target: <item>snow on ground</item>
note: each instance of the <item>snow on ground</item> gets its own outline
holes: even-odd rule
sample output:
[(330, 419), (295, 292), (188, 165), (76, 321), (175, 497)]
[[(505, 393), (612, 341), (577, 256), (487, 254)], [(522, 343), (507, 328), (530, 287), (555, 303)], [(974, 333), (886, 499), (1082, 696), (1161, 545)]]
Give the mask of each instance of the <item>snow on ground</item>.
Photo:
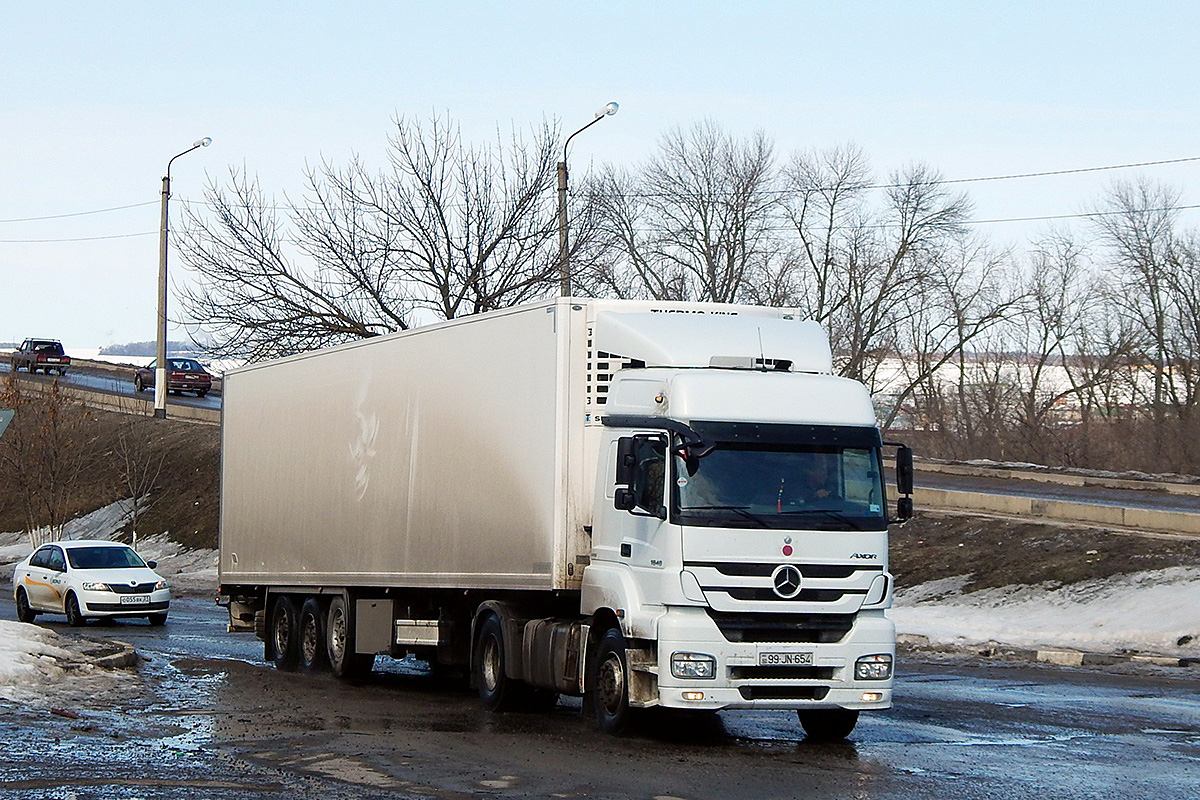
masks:
[[(890, 615), (900, 633), (928, 638), (930, 644), (963, 647), (991, 643), (1022, 648), (1056, 647), (1107, 653), (1129, 652), (1200, 658), (1200, 575), (1196, 570), (1176, 567), (1065, 586), (1018, 586), (963, 593), (968, 577), (951, 577), (900, 591)], [(106, 681), (120, 681), (122, 671), (94, 670), (60, 643), (55, 632), (35, 625), (0, 620), (0, 698), (19, 699), (35, 696), (47, 686), (69, 679), (72, 686), (98, 692), (104, 690)], [(136, 548), (145, 559), (158, 561), (157, 571), (167, 578), (176, 592), (201, 593), (214, 592), (217, 580), (217, 552), (185, 549), (163, 535), (140, 537)], [(116, 503), (74, 521), (67, 528), (67, 538), (112, 538), (123, 522), (122, 504)], [(32, 550), (26, 533), (0, 533), (0, 579), (11, 589), (11, 569)]]
[(1176, 567), (1063, 586), (1015, 586), (961, 594), (965, 578), (948, 578), (900, 592), (889, 615), (895, 621), (898, 633), (927, 637), (932, 644), (966, 646), (992, 642), (1022, 648), (1063, 648), (1102, 653), (1137, 653), (1200, 658), (1200, 574), (1194, 569)]

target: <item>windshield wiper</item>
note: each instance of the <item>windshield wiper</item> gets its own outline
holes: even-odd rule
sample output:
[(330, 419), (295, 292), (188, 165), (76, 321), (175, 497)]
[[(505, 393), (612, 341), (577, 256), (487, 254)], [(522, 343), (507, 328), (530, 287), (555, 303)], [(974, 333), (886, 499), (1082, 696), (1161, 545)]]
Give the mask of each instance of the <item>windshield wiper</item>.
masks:
[(827, 509), (813, 508), (811, 509), (795, 509), (778, 512), (782, 515), (817, 514), (824, 514), (830, 518), (848, 525), (856, 530), (863, 531), (868, 529), (863, 527), (853, 518), (848, 516), (844, 512), (834, 509)]
[(750, 520), (756, 523), (761, 527), (769, 527), (765, 519), (748, 511), (746, 506), (718, 505), (705, 505), (703, 506), (687, 506), (680, 509), (681, 513), (687, 513), (695, 511), (712, 510), (724, 510), (733, 511)]

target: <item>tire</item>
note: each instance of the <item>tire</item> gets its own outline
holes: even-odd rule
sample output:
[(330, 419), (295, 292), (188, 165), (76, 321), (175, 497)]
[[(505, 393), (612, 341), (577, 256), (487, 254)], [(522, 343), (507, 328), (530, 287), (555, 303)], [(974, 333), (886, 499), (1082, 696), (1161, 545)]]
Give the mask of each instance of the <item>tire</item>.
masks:
[(319, 672), (328, 668), (327, 644), (324, 633), (324, 614), (316, 597), (306, 599), (300, 611), (299, 622), (299, 667), (306, 672)]
[(196, 393), (197, 398), (202, 398), (206, 396), (207, 392), (207, 390), (200, 390), (196, 391)]
[(27, 594), (23, 588), (18, 588), (15, 599), (16, 611), (16, 616), (19, 621), (25, 623), (32, 623), (38, 615), (29, 604)]
[(478, 693), (485, 708), (490, 711), (501, 712), (514, 710), (523, 706), (523, 684), (506, 676), (505, 672), (504, 641), (503, 626), (498, 616), (490, 613), (479, 628), (474, 650), (474, 670)]
[(624, 637), (618, 629), (612, 628), (604, 633), (597, 647), (592, 674), (594, 678), (591, 692), (592, 708), (598, 729), (603, 732), (619, 736), (628, 726), (631, 714), (628, 696), (628, 668), (626, 658)]
[(809, 740), (820, 742), (839, 741), (845, 739), (853, 730), (857, 722), (859, 714), (858, 710), (851, 710), (839, 708), (826, 708), (824, 709), (798, 710), (797, 714), (801, 725), (805, 731)]
[(299, 629), (296, 605), (291, 596), (279, 595), (272, 606), (268, 622), (267, 639), (267, 647), (270, 651), (269, 658), (279, 671), (295, 671), (299, 664)]
[(148, 621), (150, 625), (156, 627), (165, 625), (168, 617), (168, 612), (160, 612), (148, 615)]
[(354, 638), (354, 619), (349, 605), (344, 597), (336, 596), (331, 600), (325, 619), (324, 631), (326, 646), (326, 654), (330, 670), (339, 679), (353, 681), (361, 679), (369, 675), (374, 663), (374, 655), (356, 653)]
[(82, 614), (77, 597), (74, 593), (69, 593), (64, 602), (64, 612), (66, 616), (67, 622), (71, 627), (81, 627), (86, 623), (86, 619)]
[(134, 384), (135, 391), (139, 393), (143, 392), (145, 389), (140, 376), (136, 375), (133, 382)]

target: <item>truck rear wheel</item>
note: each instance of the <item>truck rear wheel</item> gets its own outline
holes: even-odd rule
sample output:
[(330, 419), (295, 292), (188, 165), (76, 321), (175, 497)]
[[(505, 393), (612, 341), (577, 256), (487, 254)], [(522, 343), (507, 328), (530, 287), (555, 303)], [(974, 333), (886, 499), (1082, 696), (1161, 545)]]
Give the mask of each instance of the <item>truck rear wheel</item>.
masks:
[(324, 631), (324, 616), (318, 600), (314, 597), (309, 597), (303, 604), (299, 618), (299, 665), (304, 671), (315, 672), (324, 670), (328, 666), (327, 648)]
[(519, 682), (507, 677), (505, 669), (503, 624), (496, 615), (490, 614), (485, 619), (479, 630), (474, 651), (474, 668), (479, 697), (488, 710), (501, 712), (515, 709), (522, 705), (520, 696), (524, 687)]
[(286, 595), (279, 595), (274, 602), (268, 622), (267, 641), (270, 651), (268, 657), (274, 664), (276, 668), (282, 671), (295, 671), (299, 664), (299, 629), (296, 606), (292, 598)]
[(826, 709), (797, 710), (799, 720), (809, 739), (821, 742), (844, 740), (853, 731), (859, 715), (859, 711), (839, 708), (824, 708)]
[(603, 732), (616, 735), (622, 733), (628, 725), (631, 712), (628, 695), (628, 672), (624, 637), (618, 629), (610, 628), (603, 636), (598, 644), (593, 669), (594, 681), (591, 693), (592, 707), (598, 728)]
[(330, 602), (324, 627), (324, 636), (329, 667), (335, 676), (344, 680), (354, 680), (364, 677), (370, 673), (374, 662), (374, 655), (355, 653), (354, 622), (347, 600), (340, 596), (335, 596)]

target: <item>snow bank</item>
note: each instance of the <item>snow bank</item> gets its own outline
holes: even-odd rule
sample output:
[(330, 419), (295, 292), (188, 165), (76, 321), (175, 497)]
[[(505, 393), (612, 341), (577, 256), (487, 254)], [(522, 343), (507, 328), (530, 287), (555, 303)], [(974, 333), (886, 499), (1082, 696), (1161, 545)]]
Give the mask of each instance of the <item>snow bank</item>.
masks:
[(924, 636), (933, 644), (974, 645), (991, 642), (1018, 647), (1061, 647), (1101, 653), (1135, 652), (1184, 657), (1200, 657), (1200, 570), (1177, 567), (1061, 586), (1015, 586), (961, 594), (966, 578), (944, 579), (900, 592), (889, 615), (896, 624), (898, 633)]

